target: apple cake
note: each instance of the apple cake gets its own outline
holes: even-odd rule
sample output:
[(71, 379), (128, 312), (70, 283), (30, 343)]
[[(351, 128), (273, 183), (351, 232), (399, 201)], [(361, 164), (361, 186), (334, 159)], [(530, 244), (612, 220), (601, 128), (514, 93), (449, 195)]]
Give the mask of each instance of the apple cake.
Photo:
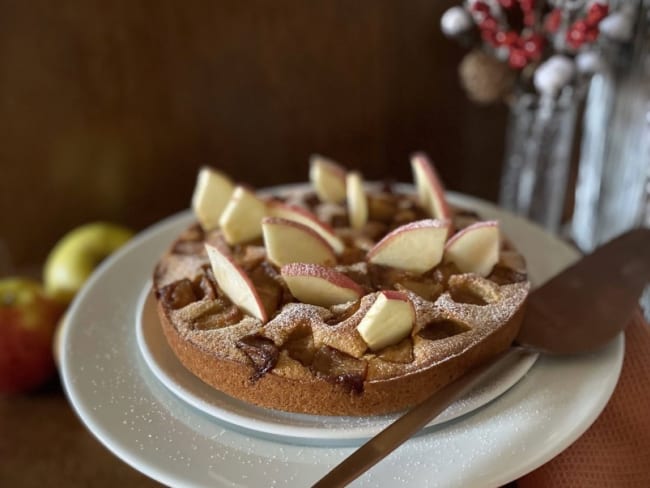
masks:
[(154, 269), (153, 282), (159, 317), (168, 343), (182, 364), (198, 378), (225, 394), (262, 407), (309, 414), (365, 416), (398, 411), (415, 404), (469, 370), (508, 348), (518, 333), (529, 288), (524, 259), (500, 233), (497, 221), (483, 221), (475, 213), (449, 207), (436, 171), (425, 155), (417, 154), (411, 158), (416, 192), (400, 192), (390, 183), (367, 185), (359, 174), (321, 156), (311, 157), (309, 174), (311, 185), (296, 187), (271, 196), (260, 196), (248, 187), (234, 185), (226, 175), (207, 167), (200, 170), (191, 205), (198, 220), (175, 239)]

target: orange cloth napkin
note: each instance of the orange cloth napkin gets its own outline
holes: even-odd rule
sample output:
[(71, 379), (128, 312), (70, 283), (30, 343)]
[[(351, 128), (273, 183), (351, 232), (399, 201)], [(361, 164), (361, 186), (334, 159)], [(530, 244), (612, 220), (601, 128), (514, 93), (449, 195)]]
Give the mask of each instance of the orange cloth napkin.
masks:
[(517, 488), (627, 488), (650, 487), (650, 328), (639, 312), (626, 329), (626, 349), (622, 373), (613, 395), (603, 412), (592, 426), (571, 446), (546, 464), (517, 481)]

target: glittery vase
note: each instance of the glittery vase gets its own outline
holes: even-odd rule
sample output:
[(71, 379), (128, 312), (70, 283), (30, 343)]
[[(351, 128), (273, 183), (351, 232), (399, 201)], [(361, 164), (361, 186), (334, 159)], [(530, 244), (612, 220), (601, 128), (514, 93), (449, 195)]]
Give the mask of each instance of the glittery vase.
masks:
[[(571, 227), (571, 237), (582, 250), (586, 252), (631, 228), (642, 226), (650, 227), (650, 0), (646, 0), (640, 4), (636, 34), (630, 42), (608, 45), (603, 53), (607, 62), (604, 70), (592, 79), (586, 102), (580, 160), (575, 197), (575, 206)], [(650, 285), (646, 290), (642, 302), (646, 315), (650, 321)]]
[(506, 139), (506, 150), (501, 181), (499, 202), (501, 206), (540, 224), (550, 232), (559, 233), (564, 211), (571, 152), (573, 147), (577, 110), (577, 99), (572, 88), (567, 86), (557, 97), (544, 97), (529, 93), (523, 93), (515, 97), (510, 106), (510, 116)]

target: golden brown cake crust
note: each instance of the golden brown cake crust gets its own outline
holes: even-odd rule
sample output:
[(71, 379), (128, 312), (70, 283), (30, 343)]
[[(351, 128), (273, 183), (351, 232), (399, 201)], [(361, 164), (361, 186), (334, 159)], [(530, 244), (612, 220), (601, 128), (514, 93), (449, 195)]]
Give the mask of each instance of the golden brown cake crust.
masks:
[[(397, 346), (373, 353), (360, 344), (356, 326), (378, 294), (371, 289), (358, 303), (329, 309), (286, 301), (266, 325), (234, 309), (210, 280), (209, 264), (203, 248), (204, 240), (221, 246), (219, 230), (205, 235), (194, 226), (183, 233), (159, 262), (154, 273), (154, 287), (158, 301), (158, 314), (169, 345), (184, 366), (207, 384), (235, 398), (261, 406), (286, 411), (326, 415), (372, 415), (398, 411), (414, 405), (476, 365), (493, 357), (508, 348), (518, 333), (529, 288), (521, 269), (515, 271), (508, 265), (507, 280), (495, 275), (487, 279), (471, 274), (454, 274), (446, 278), (441, 293), (425, 298), (398, 283), (393, 286), (407, 293), (416, 310), (416, 321), (413, 334)], [(262, 349), (266, 348), (274, 358), (271, 367), (261, 371), (260, 364), (249, 356), (241, 342), (246, 337), (261, 341)], [(318, 366), (318, 353), (327, 361), (343, 359), (355, 374), (346, 375), (332, 366), (332, 371)], [(369, 274), (368, 264), (363, 263), (341, 268), (351, 276)], [(303, 345), (308, 343), (309, 357), (307, 361), (291, 346), (299, 335)], [(509, 245), (504, 244), (503, 256), (514, 255)], [(515, 259), (521, 268), (522, 259)]]
[(360, 394), (347, 390), (336, 384), (321, 378), (313, 377), (306, 380), (290, 379), (270, 372), (256, 381), (250, 380), (255, 371), (248, 363), (224, 359), (215, 353), (184, 339), (169, 320), (163, 306), (159, 303), (159, 314), (164, 332), (170, 346), (185, 367), (207, 384), (235, 398), (264, 407), (293, 412), (327, 415), (349, 415), (354, 416), (375, 415), (402, 410), (423, 400), (432, 392), (439, 389), (460, 376), (470, 368), (494, 356), (508, 347), (518, 332), (523, 313), (523, 306), (519, 307), (510, 319), (490, 335), (488, 339), (469, 346), (458, 354), (407, 376), (371, 382), (365, 385), (364, 391)]

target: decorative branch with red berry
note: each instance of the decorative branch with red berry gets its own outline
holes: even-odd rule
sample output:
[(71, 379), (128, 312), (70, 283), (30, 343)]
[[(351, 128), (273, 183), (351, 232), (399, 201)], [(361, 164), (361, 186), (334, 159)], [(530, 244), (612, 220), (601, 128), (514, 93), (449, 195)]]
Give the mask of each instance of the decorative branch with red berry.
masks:
[[(482, 75), (490, 75), (501, 84), (507, 79), (520, 86), (528, 85), (543, 94), (557, 95), (559, 90), (576, 78), (574, 73), (583, 69), (593, 69), (599, 64), (592, 62), (580, 62), (579, 57), (586, 56), (592, 60), (601, 31), (611, 39), (622, 40), (621, 31), (626, 29), (631, 32), (632, 12), (624, 7), (613, 13), (609, 0), (467, 0), (460, 6), (453, 7), (445, 12), (441, 20), (442, 31), (448, 36), (458, 38), (474, 46), (474, 51), (461, 64), (461, 77), (472, 98), (482, 102), (491, 102), (507, 94), (500, 91), (512, 92), (514, 86), (504, 86), (502, 91), (485, 85), (491, 81)], [(539, 68), (544, 72), (543, 76), (535, 76)], [(505, 70), (513, 71), (515, 76), (508, 76)]]

